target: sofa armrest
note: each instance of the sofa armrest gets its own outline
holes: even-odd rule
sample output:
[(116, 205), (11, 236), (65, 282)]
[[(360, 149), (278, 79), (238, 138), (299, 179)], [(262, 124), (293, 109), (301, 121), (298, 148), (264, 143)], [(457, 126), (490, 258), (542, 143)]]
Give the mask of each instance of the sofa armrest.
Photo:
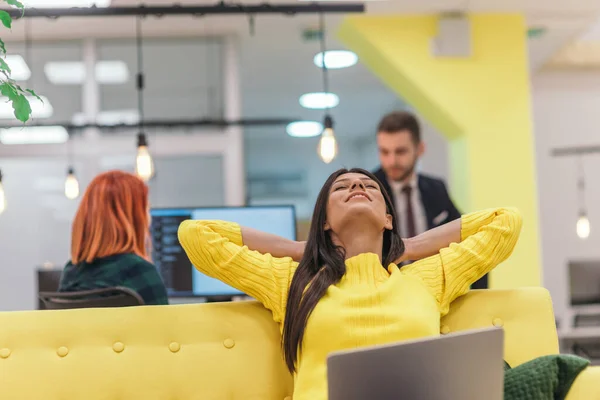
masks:
[(573, 384), (567, 396), (566, 400), (585, 400), (600, 399), (600, 367), (588, 367), (579, 375)]

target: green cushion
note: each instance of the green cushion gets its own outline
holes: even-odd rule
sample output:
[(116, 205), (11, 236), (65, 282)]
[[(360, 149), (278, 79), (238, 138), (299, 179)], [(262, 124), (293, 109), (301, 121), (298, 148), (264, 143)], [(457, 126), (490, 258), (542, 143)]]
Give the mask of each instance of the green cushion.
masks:
[(588, 360), (575, 356), (569, 355), (552, 355), (537, 358), (513, 368), (511, 368), (505, 361), (504, 396), (504, 400), (564, 400), (573, 383), (577, 377), (590, 363)]

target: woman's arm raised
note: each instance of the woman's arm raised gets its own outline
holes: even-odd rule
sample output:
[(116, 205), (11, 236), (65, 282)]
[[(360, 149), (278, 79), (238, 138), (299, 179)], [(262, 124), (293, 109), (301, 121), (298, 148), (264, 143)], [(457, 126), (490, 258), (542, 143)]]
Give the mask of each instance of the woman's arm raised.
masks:
[(438, 254), (441, 249), (449, 247), (451, 243), (457, 243), (461, 241), (461, 234), (462, 220), (458, 219), (425, 232), (415, 237), (411, 238), (403, 239), (405, 246), (405, 251), (401, 258), (395, 263), (400, 264), (405, 261), (416, 261)]
[(299, 262), (303, 256), (305, 243), (291, 240), (272, 234), (264, 232), (251, 228), (245, 227), (241, 227), (241, 231), (243, 242), (250, 250), (258, 251), (259, 253), (268, 254), (278, 258), (291, 257), (294, 261)]
[[(274, 319), (278, 322), (282, 320), (284, 306), (287, 299), (287, 290), (297, 264), (291, 257), (285, 256), (288, 252), (298, 252), (301, 244), (248, 228), (241, 228), (238, 224), (222, 221), (204, 220), (188, 220), (181, 224), (178, 231), (179, 241), (194, 266), (201, 272), (234, 287), (259, 301), (273, 312)], [(245, 241), (249, 242), (253, 249), (245, 245)]]
[[(445, 240), (451, 240), (449, 245), (439, 250), (438, 254), (428, 257), (402, 268), (403, 273), (419, 276), (436, 296), (442, 315), (448, 312), (449, 306), (453, 300), (467, 292), (472, 284), (510, 256), (519, 238), (522, 222), (521, 214), (515, 209), (509, 208), (499, 208), (467, 214), (461, 217), (460, 242), (452, 242), (455, 237), (456, 222), (451, 222), (447, 232), (441, 231), (438, 245)], [(432, 250), (425, 244), (422, 255)]]

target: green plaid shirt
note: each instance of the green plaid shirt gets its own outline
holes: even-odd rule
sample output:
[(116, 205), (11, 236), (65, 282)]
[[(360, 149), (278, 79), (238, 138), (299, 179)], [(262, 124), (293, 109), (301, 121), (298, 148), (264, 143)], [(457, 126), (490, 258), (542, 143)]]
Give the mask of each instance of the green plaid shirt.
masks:
[(153, 264), (134, 254), (120, 254), (96, 259), (91, 263), (81, 263), (75, 266), (70, 262), (66, 265), (63, 271), (59, 288), (59, 292), (68, 292), (95, 289), (99, 288), (121, 286), (129, 288), (137, 292), (144, 300), (145, 304), (152, 305), (168, 304), (166, 288), (156, 268)]

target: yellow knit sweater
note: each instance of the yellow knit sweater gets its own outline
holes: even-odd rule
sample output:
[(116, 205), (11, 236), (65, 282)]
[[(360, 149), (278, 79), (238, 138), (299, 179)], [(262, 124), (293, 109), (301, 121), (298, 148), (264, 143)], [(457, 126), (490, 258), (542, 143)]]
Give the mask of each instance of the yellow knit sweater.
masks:
[[(495, 209), (473, 213), (462, 217), (461, 243), (450, 245), (436, 255), (401, 268), (392, 263), (384, 270), (376, 254), (362, 254), (346, 260), (347, 272), (339, 283), (330, 287), (309, 317), (299, 358), (294, 390), (294, 400), (318, 400), (327, 398), (326, 357), (332, 351), (439, 335), (441, 316), (447, 313), (451, 302), (468, 291), (471, 284), (508, 257), (516, 244), (521, 228), (521, 215), (514, 209)], [(274, 320), (281, 324), (284, 318), (288, 291), (297, 263), (290, 258), (277, 258), (250, 250), (244, 246), (239, 225), (221, 221), (184, 221), (179, 228), (179, 239), (190, 259), (197, 269), (234, 287), (257, 299), (272, 312)]]

